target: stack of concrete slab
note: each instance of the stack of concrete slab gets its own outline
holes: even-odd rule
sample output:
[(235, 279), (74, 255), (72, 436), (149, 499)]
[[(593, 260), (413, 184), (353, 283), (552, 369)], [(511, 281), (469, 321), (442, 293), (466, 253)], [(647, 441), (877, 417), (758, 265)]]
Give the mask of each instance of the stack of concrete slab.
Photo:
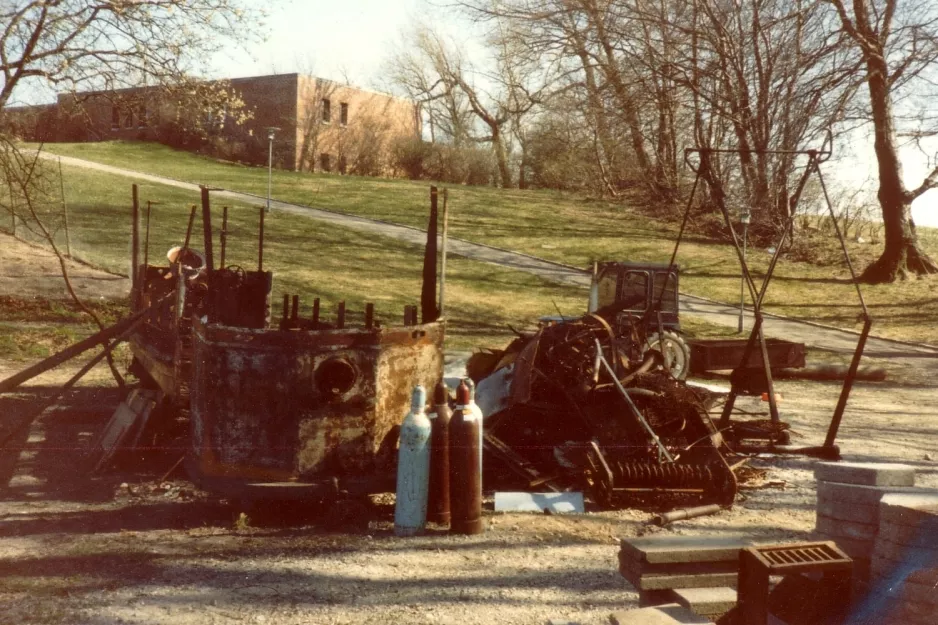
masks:
[[(639, 592), (640, 606), (653, 606), (677, 601), (690, 608), (698, 607), (700, 613), (707, 612), (714, 615), (721, 607), (720, 603), (726, 603), (730, 594), (735, 595), (733, 588), (737, 583), (740, 549), (754, 543), (741, 535), (718, 537), (658, 536), (621, 539), (619, 561), (619, 571)], [(722, 594), (705, 597), (688, 594), (682, 598), (674, 594), (673, 589), (708, 589), (723, 588)]]
[(737, 602), (737, 591), (730, 587), (717, 587), (715, 588), (692, 588), (672, 589), (671, 591), (674, 601), (698, 616), (706, 618), (712, 621), (716, 621), (736, 606)]
[[(872, 555), (872, 575), (877, 578), (896, 576), (896, 581), (900, 581), (911, 572), (938, 568), (938, 494), (924, 493), (912, 494), (888, 494), (883, 496), (880, 503), (879, 530)], [(936, 618), (932, 623), (938, 623), (938, 612)], [(938, 589), (933, 593), (938, 597)]]
[(816, 532), (822, 536), (833, 541), (854, 560), (854, 577), (862, 582), (868, 580), (875, 541), (879, 527), (880, 499), (888, 493), (914, 493), (915, 469), (907, 465), (883, 463), (819, 462), (815, 471), (817, 482), (817, 509)]

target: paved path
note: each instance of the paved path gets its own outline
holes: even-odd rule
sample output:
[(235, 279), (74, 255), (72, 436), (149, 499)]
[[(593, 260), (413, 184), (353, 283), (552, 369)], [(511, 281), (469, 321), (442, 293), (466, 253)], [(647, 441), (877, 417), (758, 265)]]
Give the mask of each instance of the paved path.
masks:
[[(520, 253), (504, 250), (481, 244), (450, 238), (447, 249), (452, 253), (467, 258), (537, 275), (554, 282), (586, 288), (590, 285), (587, 271)], [(352, 215), (272, 200), (270, 208), (343, 227), (424, 246), (426, 233), (416, 228), (383, 222)], [(855, 333), (777, 317), (766, 317), (764, 323), (766, 334), (840, 353), (853, 353), (859, 337)], [(682, 293), (681, 312), (724, 326), (738, 327), (738, 308)], [(873, 337), (868, 340), (865, 352), (866, 356), (938, 359), (938, 347), (919, 346)], [(61, 156), (62, 163), (194, 191), (199, 191), (198, 185), (173, 179), (115, 167), (72, 157)], [(225, 190), (213, 191), (214, 196), (252, 204), (263, 205), (267, 199), (251, 194)], [(751, 329), (752, 317), (747, 314), (746, 327)], [(57, 159), (56, 155), (44, 153), (44, 158)]]

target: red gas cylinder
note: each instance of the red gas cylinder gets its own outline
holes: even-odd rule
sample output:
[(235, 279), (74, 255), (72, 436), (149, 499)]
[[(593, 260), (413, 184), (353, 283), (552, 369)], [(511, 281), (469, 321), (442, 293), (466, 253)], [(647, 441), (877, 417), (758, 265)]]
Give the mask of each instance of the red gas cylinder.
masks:
[(470, 535), (481, 533), (483, 529), (481, 514), (482, 508), (482, 492), (480, 474), (480, 461), (479, 446), (481, 422), (470, 406), (470, 389), (463, 380), (458, 387), (456, 393), (456, 408), (451, 419), (449, 431), (450, 445), (450, 486), (451, 532)]

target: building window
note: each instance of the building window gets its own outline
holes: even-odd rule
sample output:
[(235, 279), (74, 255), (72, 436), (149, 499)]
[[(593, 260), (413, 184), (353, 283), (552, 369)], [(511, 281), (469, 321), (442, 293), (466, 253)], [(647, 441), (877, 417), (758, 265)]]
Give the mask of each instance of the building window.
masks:
[(349, 108), (348, 103), (340, 103), (340, 124), (345, 127), (348, 123), (348, 114)]
[(112, 104), (112, 111), (111, 130), (114, 131), (120, 129), (120, 108), (116, 105)]
[(325, 98), (322, 101), (322, 123), (330, 123), (331, 119), (331, 103), (329, 99)]
[(124, 128), (130, 129), (134, 127), (133, 113), (131, 109), (123, 112), (124, 118), (123, 117), (124, 124)]
[(146, 128), (148, 125), (148, 115), (146, 103), (139, 103), (137, 109), (137, 122), (138, 128)]
[(340, 174), (346, 174), (347, 170), (347, 160), (345, 154), (339, 155), (337, 165), (337, 169)]
[(331, 171), (330, 160), (330, 155), (327, 153), (320, 153), (320, 167), (321, 171), (326, 172)]

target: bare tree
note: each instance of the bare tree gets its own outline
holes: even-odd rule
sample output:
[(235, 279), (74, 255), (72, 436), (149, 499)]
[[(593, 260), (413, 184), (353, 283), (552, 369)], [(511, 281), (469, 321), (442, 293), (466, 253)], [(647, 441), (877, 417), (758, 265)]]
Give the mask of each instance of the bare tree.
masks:
[(900, 8), (898, 0), (853, 0), (849, 7), (841, 0), (827, 0), (835, 9), (842, 29), (862, 56), (869, 96), (870, 116), (874, 131), (874, 148), (877, 159), (879, 184), (878, 197), (883, 219), (885, 248), (879, 259), (867, 267), (861, 276), (863, 280), (872, 283), (890, 282), (910, 274), (925, 274), (938, 272), (938, 265), (920, 248), (911, 212), (912, 202), (938, 185), (938, 167), (932, 170), (916, 188), (908, 189), (904, 184), (898, 149), (894, 98), (916, 78), (923, 78), (938, 59), (938, 12), (932, 2), (908, 2)]
[[(412, 36), (412, 47), (422, 58), (415, 62), (407, 59), (397, 62), (398, 66), (418, 67), (417, 63), (425, 62), (432, 73), (424, 73), (420, 83), (426, 85), (425, 94), (436, 94), (444, 101), (456, 91), (463, 95), (469, 109), (488, 134), (472, 137), (476, 141), (490, 143), (496, 163), (501, 187), (509, 187), (513, 183), (509, 166), (508, 145), (511, 125), (537, 105), (547, 96), (548, 82), (542, 80), (543, 69), (535, 65), (523, 65), (527, 59), (512, 49), (512, 41), (498, 32), (492, 34), (489, 41), (493, 51), (493, 68), (486, 72), (476, 70), (464, 57), (458, 48), (448, 42), (439, 34), (426, 27), (417, 26)], [(451, 121), (459, 121), (456, 110), (448, 116)]]

